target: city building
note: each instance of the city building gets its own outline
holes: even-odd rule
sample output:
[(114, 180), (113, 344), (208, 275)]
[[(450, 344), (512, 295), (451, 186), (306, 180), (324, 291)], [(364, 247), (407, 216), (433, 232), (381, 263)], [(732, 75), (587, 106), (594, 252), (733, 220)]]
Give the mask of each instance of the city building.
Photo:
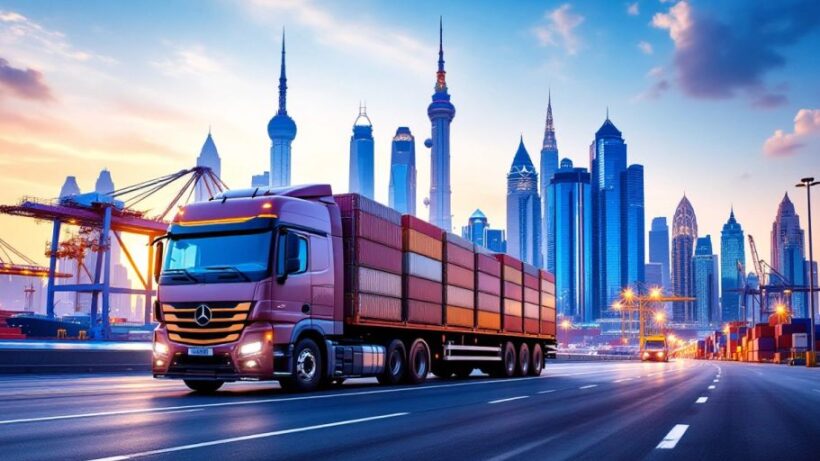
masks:
[[(794, 206), (786, 193), (778, 207), (777, 214), (771, 231), (771, 258), (770, 263), (775, 271), (782, 275), (784, 281), (772, 275), (770, 282), (796, 286), (808, 286), (808, 278), (804, 246), (804, 232), (800, 225), (799, 215), (796, 214)], [(791, 296), (791, 307), (794, 317), (808, 317), (809, 312), (807, 293), (799, 292), (793, 292)]]
[(741, 314), (740, 310), (741, 296), (740, 290), (743, 285), (743, 270), (746, 266), (745, 254), (744, 235), (743, 229), (736, 219), (732, 208), (728, 221), (724, 225), (721, 232), (720, 265), (721, 289), (721, 306), (722, 314), (721, 321), (726, 322), (740, 320)]
[(663, 267), (661, 263), (647, 262), (645, 265), (644, 273), (645, 275), (645, 282), (648, 287), (662, 287), (663, 277)]
[(399, 127), (392, 141), (391, 148), (391, 164), (389, 184), (389, 206), (404, 214), (416, 215), (416, 177), (415, 154), (415, 139), (408, 127)]
[(557, 146), (551, 102), (551, 92), (549, 92), (543, 143), (540, 155), (540, 187), (539, 191), (542, 201), (542, 241), (541, 245), (542, 249), (542, 262), (545, 267), (549, 267), (549, 262), (555, 256), (550, 251), (550, 247), (548, 243), (548, 231), (551, 227), (550, 223), (551, 215), (547, 210), (549, 201), (550, 186), (550, 182), (555, 172), (558, 168), (558, 162), (559, 154)]
[(95, 192), (99, 194), (111, 194), (115, 189), (113, 181), (110, 172), (106, 169), (101, 170), (95, 183)]
[(468, 220), (468, 224), (462, 227), (462, 237), (476, 244), (498, 253), (506, 253), (505, 231), (501, 229), (491, 229), (486, 216), (480, 209), (476, 209)]
[(251, 188), (266, 188), (270, 186), (270, 175), (269, 171), (266, 171), (261, 174), (257, 175), (252, 175), (251, 182)]
[(359, 113), (353, 125), (353, 133), (350, 139), (349, 180), (349, 192), (363, 195), (374, 200), (374, 141), (372, 131), (372, 124), (366, 112), (366, 106), (360, 104)]
[(719, 303), (718, 272), (718, 264), (717, 257), (713, 252), (711, 239), (710, 235), (698, 238), (692, 262), (692, 267), (694, 306), (694, 321), (702, 325), (717, 325), (721, 323), (721, 312)]
[[(196, 166), (209, 167), (216, 177), (221, 177), (221, 160), (209, 129), (208, 134), (199, 154), (196, 161)], [(216, 194), (216, 191), (209, 191), (209, 188), (202, 180), (195, 185), (194, 200), (198, 202), (210, 200), (211, 196)]]
[(428, 116), (431, 122), (431, 136), (430, 140), (431, 156), (431, 175), (429, 201), (429, 222), (447, 231), (452, 231), (450, 168), (450, 126), (455, 114), (455, 107), (450, 101), (446, 79), (443, 54), (443, 27), (440, 21), (440, 42), (437, 77), (432, 102), (428, 107)]
[[(672, 229), (671, 277), (672, 287), (672, 293), (677, 296), (692, 297), (693, 293), (692, 261), (695, 241), (698, 237), (697, 221), (694, 210), (685, 194), (677, 207), (673, 218)], [(693, 305), (691, 301), (678, 301), (673, 303), (672, 316), (672, 322), (690, 322), (694, 321)]]
[(486, 247), (489, 250), (496, 253), (507, 253), (507, 245), (505, 231), (502, 229), (486, 229), (485, 233)]
[(623, 202), (622, 211), (625, 221), (623, 225), (622, 242), (623, 257), (622, 262), (623, 266), (622, 271), (623, 285), (635, 285), (645, 281), (644, 273), (645, 261), (645, 223), (643, 166), (634, 164), (629, 166), (622, 176), (623, 188)]
[[(661, 265), (661, 280), (658, 284), (668, 293), (670, 286), (670, 265), (669, 230), (666, 217), (655, 217), (652, 221), (648, 237), (649, 243), (648, 259), (650, 263), (657, 263)], [(649, 283), (649, 276), (647, 275), (647, 283)]]
[(546, 221), (550, 227), (546, 229), (548, 249), (547, 253), (551, 255), (546, 268), (555, 275), (557, 312), (573, 322), (591, 323), (600, 316), (600, 312), (593, 308), (592, 259), (592, 228), (590, 182), (590, 174), (586, 168), (574, 168), (570, 159), (563, 159), (554, 174), (547, 190), (547, 205), (546, 212), (550, 215)]
[(540, 247), (541, 204), (538, 192), (538, 176), (530, 157), (524, 145), (522, 136), (507, 177), (507, 253), (525, 262), (540, 267), (541, 252)]
[(281, 57), (281, 66), (279, 82), (279, 93), (278, 110), (276, 114), (270, 121), (267, 128), (271, 143), (270, 153), (271, 165), (269, 177), (269, 183), (270, 187), (290, 186), (291, 182), (291, 145), (296, 136), (297, 128), (293, 119), (288, 115), (286, 107), (287, 85), (285, 51), (285, 36), (283, 30)]
[(75, 195), (79, 195), (81, 192), (76, 180), (76, 176), (67, 176), (59, 194), (59, 199), (70, 197)]

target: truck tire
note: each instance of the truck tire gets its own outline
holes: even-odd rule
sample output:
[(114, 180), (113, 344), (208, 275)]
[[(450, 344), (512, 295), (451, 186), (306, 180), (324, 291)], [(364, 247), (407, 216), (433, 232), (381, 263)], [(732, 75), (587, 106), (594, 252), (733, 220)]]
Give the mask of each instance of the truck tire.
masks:
[(397, 384), (402, 381), (406, 372), (407, 366), (406, 350), (403, 342), (398, 339), (393, 339), (386, 348), (385, 361), (385, 368), (382, 374), (376, 377), (379, 383), (385, 385), (392, 385)]
[(303, 338), (297, 342), (293, 354), (293, 376), (291, 377), (280, 379), (280, 384), (286, 391), (303, 392), (308, 392), (316, 390), (321, 385), (323, 374), (323, 365), (322, 356), (318, 346), (311, 338)]
[(529, 370), (529, 374), (532, 376), (540, 376), (543, 369), (544, 361), (543, 349), (540, 343), (534, 343), (531, 353), (531, 362)]
[(496, 368), (496, 372), (493, 376), (502, 377), (510, 377), (514, 376), (517, 367), (516, 350), (512, 342), (507, 341), (502, 348), (502, 361)]
[(423, 339), (417, 338), (411, 345), (407, 357), (407, 371), (405, 375), (405, 381), (409, 384), (421, 384), (425, 381), (430, 370), (430, 366), (431, 360), (429, 347)]
[(526, 342), (522, 342), (519, 347), (517, 364), (515, 376), (525, 376), (529, 375), (530, 363), (531, 359), (529, 346)]
[(184, 380), (185, 385), (190, 389), (196, 393), (209, 394), (215, 392), (225, 383), (222, 381), (198, 380)]

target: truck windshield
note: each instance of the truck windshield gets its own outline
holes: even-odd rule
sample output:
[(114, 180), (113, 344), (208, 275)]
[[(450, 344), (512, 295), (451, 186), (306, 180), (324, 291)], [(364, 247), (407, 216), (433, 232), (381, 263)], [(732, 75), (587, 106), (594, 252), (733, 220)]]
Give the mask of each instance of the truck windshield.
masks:
[(647, 341), (645, 344), (645, 349), (648, 350), (663, 350), (665, 347), (665, 343), (662, 341)]
[(264, 279), (268, 272), (272, 238), (271, 231), (243, 234), (181, 237), (172, 237), (169, 242), (162, 273), (164, 283), (223, 283)]

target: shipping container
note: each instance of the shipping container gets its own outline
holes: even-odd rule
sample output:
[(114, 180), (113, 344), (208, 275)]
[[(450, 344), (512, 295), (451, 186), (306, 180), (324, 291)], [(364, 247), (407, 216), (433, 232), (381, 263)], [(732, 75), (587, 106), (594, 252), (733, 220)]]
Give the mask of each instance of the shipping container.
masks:
[(444, 277), (444, 282), (449, 285), (457, 286), (465, 289), (474, 290), (476, 281), (476, 273), (471, 270), (448, 262), (444, 267), (445, 268)]
[(350, 267), (358, 267), (362, 266), (401, 275), (402, 273), (402, 250), (391, 248), (381, 244), (364, 239), (344, 239), (343, 245), (345, 266)]
[(473, 309), (475, 306), (475, 291), (449, 285), (446, 288), (446, 296), (445, 303), (449, 306), (453, 306)]
[(501, 311), (501, 304), (502, 302), (500, 296), (485, 293), (481, 292), (477, 292), (476, 302), (478, 310), (489, 312), (500, 313)]
[(352, 268), (347, 272), (351, 280), (348, 286), (347, 291), (352, 293), (357, 292), (381, 295), (397, 298), (402, 298), (402, 276), (365, 267), (359, 267), (357, 268)]
[(405, 252), (410, 252), (419, 254), (438, 261), (442, 261), (443, 257), (443, 244), (441, 241), (414, 229), (409, 229), (405, 228), (403, 231), (404, 239), (404, 244), (403, 248)]
[(500, 278), (501, 276), (501, 262), (496, 257), (496, 255), (480, 245), (475, 245), (474, 248), (476, 255), (476, 269), (481, 272)]
[(346, 312), (346, 316), (356, 321), (367, 319), (397, 322), (402, 322), (402, 302), (400, 298), (394, 298), (376, 295), (360, 293), (348, 295)]
[(335, 195), (333, 198), (339, 208), (342, 218), (350, 217), (357, 212), (363, 212), (380, 218), (397, 225), (402, 225), (402, 215), (397, 211), (384, 205), (360, 195), (359, 194), (345, 194)]
[(446, 315), (445, 324), (449, 326), (457, 326), (471, 328), (474, 326), (475, 318), (476, 313), (474, 309), (448, 305), (446, 309)]
[(443, 277), (442, 270), (442, 262), (414, 253), (404, 253), (405, 265), (405, 275), (414, 276), (423, 278), (437, 282), (442, 282)]
[(406, 298), (433, 303), (442, 304), (443, 300), (443, 287), (441, 283), (418, 277), (407, 275), (404, 278), (405, 281), (404, 292)]
[(407, 322), (410, 323), (434, 325), (441, 325), (442, 323), (443, 309), (441, 303), (432, 303), (411, 299), (406, 300), (407, 312)]
[(481, 272), (476, 272), (476, 285), (477, 291), (494, 295), (499, 296), (501, 295), (501, 279), (492, 275)]
[(482, 310), (478, 310), (476, 313), (477, 323), (477, 327), (484, 330), (499, 331), (501, 330), (501, 316), (500, 312), (490, 312)]
[(411, 215), (403, 215), (401, 218), (401, 224), (404, 229), (412, 229), (435, 239), (441, 241), (444, 234), (443, 230), (421, 219)]
[(402, 248), (402, 230), (401, 226), (373, 215), (365, 213), (358, 213), (351, 217), (342, 218), (342, 223), (344, 227), (344, 235), (349, 235), (370, 240), (398, 250)]
[(540, 305), (540, 298), (539, 291), (525, 286), (524, 291), (524, 302), (531, 303), (536, 305)]

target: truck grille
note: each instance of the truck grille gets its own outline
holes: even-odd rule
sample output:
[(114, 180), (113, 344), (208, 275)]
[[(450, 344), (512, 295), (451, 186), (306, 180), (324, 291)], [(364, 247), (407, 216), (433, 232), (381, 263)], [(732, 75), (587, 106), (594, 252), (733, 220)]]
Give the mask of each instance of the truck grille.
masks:
[[(162, 321), (166, 323), (170, 340), (179, 343), (198, 345), (211, 345), (231, 342), (239, 339), (249, 314), (251, 306), (250, 302), (233, 303), (229, 302), (213, 302), (209, 303), (186, 303), (162, 304)], [(211, 320), (205, 321), (207, 316)]]

